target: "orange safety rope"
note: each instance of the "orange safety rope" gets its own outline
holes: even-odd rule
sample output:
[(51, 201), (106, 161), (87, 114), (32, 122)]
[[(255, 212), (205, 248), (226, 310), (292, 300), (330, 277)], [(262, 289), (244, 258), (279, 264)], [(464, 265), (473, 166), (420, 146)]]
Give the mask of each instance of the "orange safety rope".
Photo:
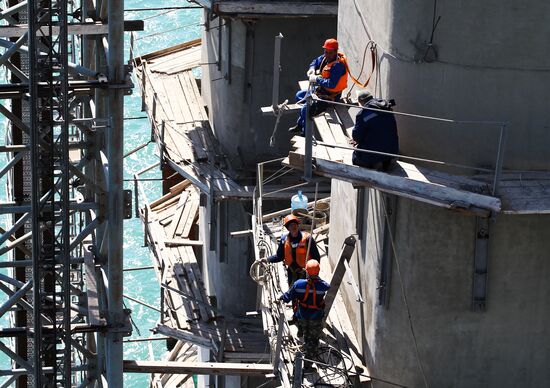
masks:
[(361, 83), (358, 79), (351, 74), (347, 61), (347, 58), (345, 58), (345, 63), (346, 69), (350, 77), (355, 84), (364, 89), (368, 84), (374, 73), (376, 68), (376, 59), (377, 55), (376, 50), (376, 43), (370, 40), (365, 48), (365, 53), (363, 57), (363, 61), (359, 76), (360, 77), (363, 71), (365, 57), (367, 48), (370, 46), (371, 56), (371, 62), (372, 64), (371, 71), (365, 82)]

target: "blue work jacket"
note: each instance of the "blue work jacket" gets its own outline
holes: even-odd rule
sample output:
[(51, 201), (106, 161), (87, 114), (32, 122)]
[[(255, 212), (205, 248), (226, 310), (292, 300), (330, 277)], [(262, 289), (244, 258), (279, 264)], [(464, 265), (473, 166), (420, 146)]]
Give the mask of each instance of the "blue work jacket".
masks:
[[(308, 320), (321, 320), (324, 316), (324, 298), (330, 286), (327, 282), (316, 276), (305, 279), (300, 279), (296, 281), (290, 289), (281, 296), (281, 300), (287, 303), (296, 300), (297, 302), (297, 309), (295, 313), (296, 318)], [(308, 281), (312, 283), (308, 289)], [(308, 292), (307, 297), (304, 299), (307, 290)]]

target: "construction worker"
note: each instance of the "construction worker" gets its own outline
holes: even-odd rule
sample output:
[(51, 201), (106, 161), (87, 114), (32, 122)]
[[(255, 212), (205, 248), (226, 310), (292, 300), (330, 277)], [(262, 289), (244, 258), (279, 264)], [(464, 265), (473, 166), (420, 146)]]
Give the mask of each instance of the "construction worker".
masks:
[[(322, 99), (334, 101), (339, 101), (343, 90), (347, 87), (347, 78), (348, 73), (345, 55), (338, 51), (338, 41), (332, 38), (326, 40), (323, 46), (324, 54), (314, 59), (310, 64), (307, 74), (310, 83), (316, 84), (315, 94)], [(304, 133), (306, 113), (306, 104), (304, 104), (301, 109), (299, 118), (297, 124), (289, 129), (289, 133)], [(328, 103), (320, 101), (313, 101), (310, 111), (310, 117), (320, 114), (326, 110)], [(296, 101), (300, 101), (307, 96), (308, 90), (301, 90), (296, 95)]]
[[(368, 91), (362, 91), (358, 93), (358, 102), (363, 108), (357, 115), (350, 142), (351, 145), (358, 148), (394, 154), (398, 154), (399, 150), (397, 127), (395, 118), (391, 111), (391, 107), (395, 104), (392, 100), (388, 101), (374, 98)], [(390, 170), (396, 158), (392, 156), (354, 151), (352, 158), (352, 164), (381, 171), (386, 171)], [(386, 109), (388, 113), (377, 111)], [(368, 108), (378, 109), (376, 111), (372, 110)]]
[(320, 266), (318, 261), (313, 259), (308, 261), (306, 265), (307, 279), (303, 279), (297, 280), (289, 290), (279, 297), (281, 300), (287, 303), (291, 301), (297, 301), (297, 308), (294, 314), (297, 320), (298, 328), (298, 336), (304, 338), (304, 355), (305, 359), (304, 366), (304, 372), (311, 371), (312, 365), (311, 361), (316, 353), (323, 328), (324, 309), (325, 305), (324, 297), (331, 286), (319, 277)]
[(306, 278), (305, 267), (307, 262), (306, 257), (309, 244), (309, 254), (308, 259), (314, 259), (320, 262), (320, 255), (315, 241), (308, 232), (300, 232), (299, 228), (300, 220), (292, 214), (285, 217), (283, 221), (284, 225), (289, 233), (281, 237), (276, 254), (273, 255), (263, 260), (272, 263), (283, 261), (287, 267), (288, 281), (289, 286), (292, 286), (296, 280)]

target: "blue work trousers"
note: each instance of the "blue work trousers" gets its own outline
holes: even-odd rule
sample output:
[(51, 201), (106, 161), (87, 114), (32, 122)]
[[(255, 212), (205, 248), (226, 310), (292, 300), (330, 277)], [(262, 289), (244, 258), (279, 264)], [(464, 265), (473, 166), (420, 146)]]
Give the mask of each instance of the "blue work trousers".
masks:
[[(325, 111), (328, 106), (328, 103), (320, 101), (313, 101), (310, 110), (310, 117), (315, 116)], [(304, 101), (300, 111), (300, 114), (297, 123), (300, 127), (302, 131), (303, 136), (305, 129), (305, 124), (307, 105), (305, 101)], [(303, 99), (309, 95), (307, 90), (301, 90), (296, 93), (296, 100), (297, 102)], [(341, 95), (338, 95), (335, 100), (339, 101)], [(319, 97), (327, 99), (324, 95)]]

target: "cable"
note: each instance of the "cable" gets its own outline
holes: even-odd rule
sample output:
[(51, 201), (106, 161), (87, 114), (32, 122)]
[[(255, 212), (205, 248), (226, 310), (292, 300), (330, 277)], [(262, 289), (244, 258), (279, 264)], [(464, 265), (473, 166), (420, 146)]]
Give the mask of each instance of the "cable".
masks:
[(148, 35), (142, 36), (135, 38), (135, 41), (137, 41), (141, 40), (155, 36), (161, 35), (167, 33), (178, 30), (191, 27), (199, 26), (202, 24), (193, 23), (195, 24), (192, 24), (181, 26), (167, 30), (154, 33)]
[(125, 9), (124, 12), (135, 12), (150, 11), (157, 10), (155, 11), (162, 10), (171, 10), (192, 9), (200, 9), (203, 7), (197, 6), (175, 6), (171, 7), (161, 7), (141, 8), (133, 8)]
[[(387, 228), (389, 235), (392, 249), (398, 275), (400, 282), (400, 286), (404, 304), (405, 304), (410, 329), (415, 351), (415, 354), (419, 369), (421, 373), (425, 388), (430, 388), (425, 374), (418, 347), (418, 344), (414, 329), (411, 312), (406, 293), (404, 283), (402, 276), (400, 265), (398, 258), (397, 251), (395, 245), (393, 233), (390, 227)], [(380, 194), (381, 200), (387, 225), (391, 225), (389, 218), (385, 201), (384, 195)]]

